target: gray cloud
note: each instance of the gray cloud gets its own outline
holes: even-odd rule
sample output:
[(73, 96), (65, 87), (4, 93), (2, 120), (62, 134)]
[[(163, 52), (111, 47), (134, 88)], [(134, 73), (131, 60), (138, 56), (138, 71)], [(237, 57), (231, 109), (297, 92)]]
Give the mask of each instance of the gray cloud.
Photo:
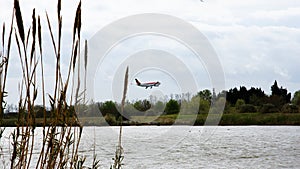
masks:
[[(279, 1), (272, 1), (250, 0), (246, 1), (234, 0), (222, 1), (224, 0), (212, 0), (202, 3), (198, 1), (173, 0), (135, 1), (137, 0), (116, 1), (105, 0), (103, 1), (82, 1), (82, 8), (83, 24), (82, 29), (84, 38), (89, 39), (99, 30), (106, 25), (114, 21), (123, 17), (146, 12), (169, 14), (180, 18), (192, 24), (202, 32), (204, 33), (217, 52), (225, 71), (226, 80), (228, 88), (241, 85), (263, 87), (267, 92), (274, 80), (277, 79), (281, 85), (286, 87), (293, 92), (300, 89), (299, 67), (300, 63), (299, 54), (300, 56), (300, 22), (298, 18), (300, 17), (300, 1), (293, 0)], [(37, 13), (41, 15), (43, 26), (43, 36), (45, 40), (45, 51), (46, 59), (47, 75), (50, 80), (52, 76), (51, 69), (54, 64), (51, 44), (45, 18), (44, 10), (47, 10), (53, 24), (56, 25), (56, 2), (50, 1), (40, 1), (29, 0), (20, 2), (24, 21), (27, 29), (31, 23), (31, 18), (32, 8), (36, 7)], [(68, 65), (69, 49), (71, 41), (72, 26), (77, 3), (71, 0), (62, 1), (63, 29), (64, 40), (63, 51), (63, 66)], [(4, 22), (9, 25), (12, 9), (13, 1), (2, 1), (0, 5), (6, 7), (1, 9), (0, 22)], [(14, 63), (10, 70), (8, 86), (16, 87), (19, 71), (13, 68), (18, 65), (17, 61), (19, 57), (13, 56)], [(176, 44), (166, 43), (168, 44), (161, 44), (161, 49), (167, 46), (179, 55), (184, 54), (184, 51), (177, 48)], [(9, 96), (8, 101), (16, 103), (16, 94), (12, 92), (12, 96)], [(154, 45), (147, 43), (141, 43), (138, 39), (136, 42), (144, 45), (144, 48)], [(202, 67), (200, 73), (195, 72), (196, 76), (204, 76)], [(186, 59), (185, 61), (193, 65), (193, 60)], [(129, 46), (122, 46), (121, 49), (126, 51)], [(50, 86), (47, 91), (52, 91)], [(17, 90), (8, 88), (9, 91)], [(107, 74), (111, 74), (109, 68)], [(108, 80), (113, 77), (107, 76)]]

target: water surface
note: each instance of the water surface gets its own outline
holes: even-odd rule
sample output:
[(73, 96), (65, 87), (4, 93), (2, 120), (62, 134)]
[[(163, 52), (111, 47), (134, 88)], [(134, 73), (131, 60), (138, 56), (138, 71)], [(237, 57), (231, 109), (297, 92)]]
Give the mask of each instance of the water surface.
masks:
[[(192, 169), (207, 168), (251, 168), (255, 169), (260, 168), (300, 168), (300, 126), (220, 126), (216, 127), (186, 126), (128, 126), (123, 128), (122, 145), (124, 149), (124, 169), (134, 169), (147, 168), (151, 169), (182, 168)], [(86, 165), (91, 162), (94, 147), (98, 158), (101, 162), (101, 168), (108, 168), (113, 163), (112, 158), (113, 158), (118, 139), (119, 127), (84, 127), (83, 135), (80, 147), (80, 154), (87, 156)], [(1, 160), (8, 164), (9, 162), (8, 154), (12, 148), (9, 145), (9, 133), (14, 128), (7, 128), (1, 141), (2, 148), (2, 152), (6, 158), (1, 158)], [(37, 145), (34, 152), (38, 152), (41, 142), (41, 135), (37, 134)], [(39, 128), (37, 133), (42, 133)]]

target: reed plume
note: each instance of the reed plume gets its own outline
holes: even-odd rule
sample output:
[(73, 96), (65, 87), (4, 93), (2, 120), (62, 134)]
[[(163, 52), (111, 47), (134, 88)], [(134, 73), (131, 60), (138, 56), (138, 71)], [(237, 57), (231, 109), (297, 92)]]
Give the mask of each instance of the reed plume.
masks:
[(21, 39), (24, 45), (25, 45), (25, 35), (23, 21), (20, 7), (19, 0), (14, 0), (14, 8), (16, 17), (16, 21), (17, 23), (18, 29), (20, 36)]
[[(42, 34), (41, 18), (36, 13), (34, 8), (32, 12), (32, 23), (25, 35), (23, 20), (19, 0), (14, 0), (14, 10), (12, 18), (12, 23), (7, 46), (7, 53), (0, 53), (2, 61), (6, 61), (9, 57), (12, 33), (14, 31), (20, 61), (20, 65), (22, 69), (22, 80), (19, 88), (20, 94), (18, 120), (16, 124), (17, 126), (15, 130), (12, 134), (12, 143), (13, 147), (11, 161), (11, 168), (20, 168), (25, 169), (31, 168), (34, 164), (36, 169), (41, 168), (76, 168), (80, 162), (78, 148), (82, 132), (82, 127), (77, 118), (76, 111), (72, 105), (74, 103), (67, 104), (69, 83), (69, 77), (75, 77), (74, 72), (75, 67), (79, 62), (81, 23), (81, 0), (79, 3), (76, 12), (74, 23), (74, 33), (68, 75), (64, 83), (60, 66), (61, 51), (62, 29), (61, 0), (57, 1), (57, 10), (58, 34), (56, 39), (47, 11), (46, 14), (46, 20), (55, 56), (56, 63), (55, 74), (54, 91), (53, 95), (49, 95), (48, 99), (51, 107), (50, 117), (48, 117), (46, 110), (46, 102), (45, 91)], [(36, 122), (35, 111), (34, 113), (35, 102), (39, 93), (37, 86), (37, 70), (40, 63), (42, 89), (41, 93), (43, 102), (43, 138), (41, 150), (38, 156), (37, 163), (32, 164), (32, 160), (33, 150), (35, 146), (34, 137)], [(6, 81), (8, 62), (1, 62), (0, 77), (0, 84), (1, 94), (0, 101), (3, 101), (5, 88), (4, 81)], [(4, 46), (5, 24), (3, 24), (2, 43), (3, 52)], [(16, 18), (17, 29), (13, 27), (13, 19)], [(37, 57), (37, 49), (39, 49), (39, 57)], [(1, 114), (3, 111), (3, 107), (1, 103)], [(72, 86), (77, 85), (73, 83)]]

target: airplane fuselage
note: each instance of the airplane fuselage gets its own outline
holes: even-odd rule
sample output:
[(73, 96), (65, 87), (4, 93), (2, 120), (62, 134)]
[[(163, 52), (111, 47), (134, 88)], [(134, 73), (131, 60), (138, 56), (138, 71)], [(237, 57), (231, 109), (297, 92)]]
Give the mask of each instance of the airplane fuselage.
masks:
[(137, 86), (144, 87), (147, 89), (149, 87), (150, 88), (154, 87), (158, 87), (160, 84), (160, 82), (156, 81), (158, 82), (154, 82), (142, 83), (140, 82), (136, 79), (135, 79)]

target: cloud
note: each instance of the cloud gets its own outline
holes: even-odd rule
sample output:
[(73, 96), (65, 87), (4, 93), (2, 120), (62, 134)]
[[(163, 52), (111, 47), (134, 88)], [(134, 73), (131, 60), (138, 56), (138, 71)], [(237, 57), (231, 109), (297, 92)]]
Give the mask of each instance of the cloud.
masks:
[(294, 7), (293, 8), (289, 8), (281, 10), (277, 10), (263, 11), (258, 11), (250, 15), (254, 17), (252, 18), (256, 18), (260, 19), (263, 15), (263, 18), (268, 19), (274, 20), (278, 20), (290, 17), (300, 16), (300, 8)]
[[(271, 82), (276, 79), (287, 85), (289, 90), (294, 91), (298, 89), (295, 84), (299, 82), (298, 78), (300, 61), (298, 58), (300, 53), (300, 50), (296, 47), (300, 45), (300, 29), (286, 26), (262, 26), (254, 25), (250, 26), (238, 24), (220, 26), (200, 23), (194, 23), (198, 28), (204, 32), (212, 43), (218, 54), (223, 64), (228, 88), (244, 84), (248, 86), (254, 85), (263, 86), (263, 89), (268, 90), (270, 81)], [(294, 85), (290, 85), (292, 80)]]
[[(148, 1), (138, 0), (122, 0), (118, 1), (106, 0), (101, 1), (82, 1), (82, 38), (89, 39), (99, 30), (108, 24), (121, 18), (135, 14), (146, 13), (161, 13), (178, 17), (192, 24), (202, 32), (212, 44), (218, 54), (219, 58), (222, 63), (225, 73), (228, 88), (243, 85), (250, 86), (255, 85), (267, 91), (275, 79), (292, 91), (299, 90), (300, 78), (299, 80), (300, 51), (299, 47), (300, 43), (300, 1), (293, 0), (277, 1), (246, 0), (248, 1), (232, 0), (225, 1), (221, 0), (210, 0), (203, 3), (198, 0), (167, 0), (163, 1), (159, 0)], [(46, 73), (50, 82), (52, 76), (51, 70), (55, 65), (52, 46), (45, 17), (45, 9), (48, 13), (56, 36), (57, 25), (56, 16), (56, 2), (48, 0), (42, 1), (27, 0), (25, 1), (20, 1), (23, 18), (27, 30), (31, 24), (32, 9), (36, 7), (36, 13), (41, 15), (43, 27), (43, 34), (45, 54)], [(62, 65), (65, 69), (68, 64), (68, 59), (70, 50), (73, 22), (77, 5), (79, 1), (67, 0), (62, 1), (63, 29)], [(120, 44), (119, 51), (139, 50), (132, 44), (140, 44), (143, 49), (154, 47), (160, 49), (167, 49), (183, 57), (186, 64), (197, 67), (187, 52), (178, 47), (180, 45), (167, 41), (156, 45), (154, 41), (145, 41), (136, 38), (134, 43)], [(7, 28), (10, 23), (10, 19), (13, 7), (13, 1), (4, 1), (0, 4), (6, 8), (1, 8), (0, 22), (5, 21)], [(10, 68), (9, 81), (9, 86), (15, 86), (20, 76), (20, 70), (12, 69), (18, 65), (18, 57), (15, 55), (11, 58), (14, 62)], [(198, 72), (194, 71), (197, 77), (205, 76), (202, 65)], [(106, 73), (107, 79), (112, 79), (111, 71), (114, 67), (110, 67)], [(11, 98), (16, 98), (15, 93)], [(8, 102), (16, 102), (12, 99)], [(16, 89), (8, 89), (11, 91)]]

